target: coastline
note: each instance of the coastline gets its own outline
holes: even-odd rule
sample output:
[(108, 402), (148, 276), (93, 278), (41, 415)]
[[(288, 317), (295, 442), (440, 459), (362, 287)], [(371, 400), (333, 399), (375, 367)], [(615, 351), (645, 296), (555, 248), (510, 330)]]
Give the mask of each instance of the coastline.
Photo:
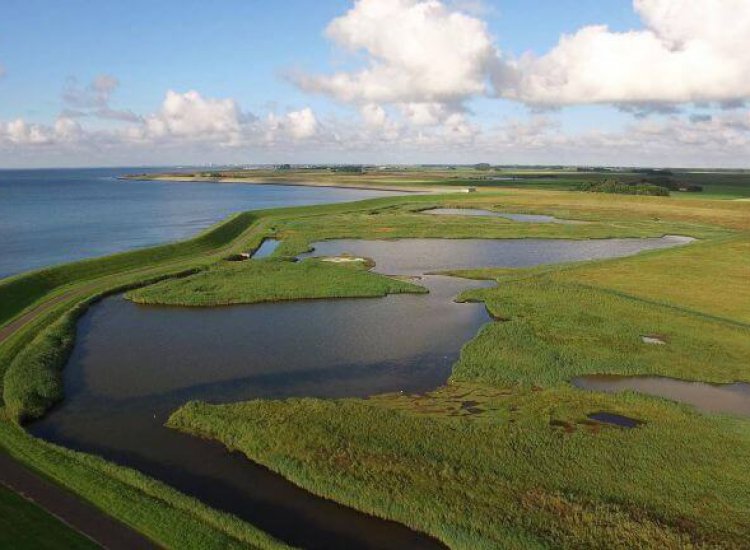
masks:
[(360, 184), (351, 182), (340, 182), (292, 181), (288, 180), (280, 181), (271, 181), (261, 178), (219, 178), (196, 176), (171, 176), (155, 174), (157, 175), (135, 175), (117, 176), (118, 180), (127, 181), (131, 180), (140, 181), (160, 181), (190, 183), (194, 182), (207, 183), (241, 183), (253, 185), (270, 185), (350, 189), (395, 192), (418, 194), (435, 193), (464, 193), (464, 187), (441, 186), (435, 185), (421, 187), (410, 185), (401, 186), (393, 185)]

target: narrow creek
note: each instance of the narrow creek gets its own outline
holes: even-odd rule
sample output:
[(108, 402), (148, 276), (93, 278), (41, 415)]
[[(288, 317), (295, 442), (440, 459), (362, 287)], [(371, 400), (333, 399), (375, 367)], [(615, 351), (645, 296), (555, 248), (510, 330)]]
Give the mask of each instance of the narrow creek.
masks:
[(462, 347), (489, 319), (483, 304), (457, 304), (452, 300), (461, 290), (486, 286), (490, 283), (421, 274), (447, 268), (497, 266), (515, 267), (633, 254), (642, 250), (684, 244), (684, 238), (666, 237), (658, 239), (617, 239), (590, 241), (409, 239), (396, 241), (329, 241), (315, 244), (312, 255), (338, 255), (345, 253), (375, 258), (377, 272), (419, 276), (429, 295), (395, 295), (377, 299), (346, 299), (287, 302), (214, 308), (186, 308), (141, 306), (113, 296), (92, 307), (77, 325), (77, 342), (64, 373), (66, 400), (43, 419), (29, 426), (35, 435), (72, 448), (94, 453), (144, 472), (216, 508), (239, 516), (291, 545), (307, 548), (441, 548), (440, 542), (401, 525), (367, 515), (310, 494), (237, 453), (228, 453), (222, 446), (163, 428), (167, 415), (192, 398), (216, 402), (293, 396), (360, 397), (389, 391), (423, 392), (445, 383)]
[(741, 416), (750, 416), (750, 383), (714, 384), (654, 376), (632, 376), (604, 375), (600, 374), (577, 377), (571, 381), (574, 386), (582, 389), (615, 393), (626, 391), (631, 391), (663, 398), (690, 405), (703, 412), (731, 414)]
[(423, 214), (437, 215), (462, 216), (498, 217), (521, 223), (546, 223), (569, 224), (583, 224), (588, 223), (583, 221), (562, 219), (549, 215), (527, 214), (520, 214), (479, 209), (463, 208), (434, 208), (422, 211)]

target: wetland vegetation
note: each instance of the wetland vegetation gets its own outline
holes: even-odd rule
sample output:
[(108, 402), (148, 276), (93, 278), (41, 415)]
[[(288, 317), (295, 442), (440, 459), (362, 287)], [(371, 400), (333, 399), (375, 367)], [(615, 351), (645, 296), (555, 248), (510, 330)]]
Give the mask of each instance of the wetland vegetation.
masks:
[(312, 259), (299, 262), (269, 259), (242, 263), (225, 262), (186, 278), (169, 280), (129, 292), (127, 297), (137, 303), (188, 306), (210, 306), (307, 299), (358, 297), (375, 297), (398, 293), (423, 293), (428, 291), (415, 284), (372, 273), (366, 270), (366, 261), (342, 262), (336, 265), (319, 259)]
[[(367, 399), (293, 398), (220, 404), (192, 401), (170, 415), (169, 427), (222, 442), (313, 493), (428, 534), (453, 547), (634, 546), (739, 546), (750, 537), (750, 480), (745, 466), (750, 460), (750, 430), (746, 418), (702, 413), (685, 404), (630, 392), (613, 394), (580, 390), (570, 380), (586, 374), (649, 375), (715, 383), (750, 382), (750, 292), (748, 288), (749, 202), (620, 195), (616, 198), (554, 190), (508, 189), (462, 195), (433, 195), (378, 199), (350, 204), (261, 211), (239, 215), (192, 240), (44, 270), (0, 281), (0, 326), (8, 334), (0, 344), (3, 402), (0, 445), (6, 452), (98, 505), (160, 544), (173, 547), (240, 546), (274, 547), (282, 545), (245, 521), (213, 509), (137, 471), (32, 437), (14, 422), (39, 416), (64, 396), (60, 372), (74, 343), (75, 322), (93, 300), (128, 289), (134, 301), (202, 306), (319, 297), (379, 296), (423, 290), (416, 284), (367, 271), (362, 262), (331, 264), (314, 259), (291, 262), (314, 243), (343, 239), (444, 238), (477, 239), (588, 239), (690, 236), (701, 242), (624, 258), (517, 268), (459, 265), (451, 274), (499, 283), (463, 292), (459, 300), (483, 303), (498, 322), (487, 323), (463, 349), (446, 384), (428, 392), (372, 394)], [(580, 220), (586, 224), (521, 223), (499, 217), (425, 216), (420, 211), (433, 208), (470, 208)], [(226, 257), (256, 248), (268, 237), (282, 242), (270, 259), (227, 263)], [(597, 414), (619, 415), (639, 422), (631, 430), (595, 420)], [(666, 345), (643, 344), (644, 333), (664, 336)]]

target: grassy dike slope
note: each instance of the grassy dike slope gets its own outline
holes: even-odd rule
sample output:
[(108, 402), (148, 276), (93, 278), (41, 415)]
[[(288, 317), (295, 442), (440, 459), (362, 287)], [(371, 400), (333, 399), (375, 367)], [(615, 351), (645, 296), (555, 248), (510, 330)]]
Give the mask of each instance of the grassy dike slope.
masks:
[[(619, 260), (525, 270), (487, 270), (468, 274), (502, 277), (499, 287), (468, 292), (463, 298), (485, 301), (495, 317), (507, 320), (487, 325), (464, 349), (448, 385), (424, 396), (386, 395), (368, 399), (256, 401), (226, 405), (189, 403), (170, 417), (170, 427), (220, 441), (316, 493), (431, 534), (457, 548), (534, 547), (742, 547), (750, 537), (750, 423), (745, 419), (701, 414), (688, 407), (635, 394), (608, 395), (576, 390), (567, 383), (572, 376), (588, 373), (655, 374), (718, 382), (750, 379), (750, 327), (740, 312), (750, 310), (746, 292), (735, 292), (711, 303), (705, 296), (722, 294), (723, 289), (746, 289), (742, 257), (736, 254), (748, 237), (745, 232), (734, 237)], [(602, 410), (644, 421), (637, 429), (627, 430), (591, 421), (587, 415)], [(614, 218), (645, 229), (648, 218), (638, 220), (633, 201), (625, 201)], [(596, 208), (617, 209), (594, 200), (570, 207), (583, 216), (595, 216)], [(640, 341), (640, 334), (663, 333), (669, 341), (665, 346), (647, 346)], [(745, 225), (732, 209), (725, 219), (721, 207), (712, 216), (717, 224)], [(398, 227), (410, 213), (393, 213), (381, 227)], [(286, 228), (303, 246), (305, 221)], [(709, 208), (690, 213), (704, 222), (712, 217)], [(314, 227), (315, 238), (330, 235), (322, 224)], [(643, 201), (646, 216), (659, 203)], [(360, 230), (355, 220), (346, 220), (353, 232)], [(638, 285), (641, 272), (649, 283)]]
[[(620, 209), (599, 198), (572, 193), (512, 192), (477, 195), (460, 199), (454, 196), (377, 199), (350, 204), (293, 208), (241, 214), (189, 241), (51, 268), (0, 281), (0, 379), (4, 384), (0, 415), (0, 448), (15, 458), (72, 491), (166, 547), (244, 546), (273, 547), (279, 544), (238, 519), (219, 513), (132, 470), (37, 440), (14, 424), (20, 418), (37, 416), (62, 397), (59, 371), (64, 364), (73, 341), (74, 322), (91, 302), (106, 294), (142, 286), (163, 279), (216, 268), (227, 255), (256, 248), (266, 236), (284, 237), (281, 254), (304, 250), (314, 239), (365, 236), (503, 237), (600, 238), (615, 236), (656, 236), (666, 233), (684, 233), (707, 239), (726, 234), (750, 222), (740, 214), (744, 205), (703, 201), (687, 201), (620, 199)], [(441, 221), (413, 210), (439, 205), (461, 205), (465, 199), (468, 205), (487, 208), (497, 207), (507, 211), (551, 213), (560, 217), (578, 217), (601, 222), (571, 227), (530, 226), (494, 219), (480, 223), (470, 219)], [(653, 220), (657, 211), (662, 219)]]
[(98, 548), (92, 541), (76, 532), (54, 517), (27, 500), (6, 489), (0, 484), (0, 548), (13, 548), (17, 550), (44, 550), (64, 547), (73, 550), (92, 550)]

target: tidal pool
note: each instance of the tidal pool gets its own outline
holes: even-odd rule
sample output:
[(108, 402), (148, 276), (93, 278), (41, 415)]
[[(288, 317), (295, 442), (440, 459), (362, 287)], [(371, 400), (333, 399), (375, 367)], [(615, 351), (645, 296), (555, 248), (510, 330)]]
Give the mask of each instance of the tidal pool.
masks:
[[(490, 319), (483, 304), (457, 304), (452, 300), (461, 290), (486, 286), (492, 283), (426, 275), (419, 280), (431, 293), (420, 295), (394, 295), (376, 299), (347, 299), (285, 302), (210, 308), (186, 308), (137, 305), (115, 296), (94, 305), (78, 324), (76, 345), (64, 373), (66, 399), (43, 419), (29, 426), (33, 434), (69, 447), (93, 453), (144, 472), (216, 508), (234, 514), (292, 545), (308, 548), (440, 548), (438, 541), (393, 522), (378, 519), (317, 497), (219, 445), (163, 428), (169, 414), (188, 400), (198, 399), (216, 403), (261, 398), (280, 398), (292, 396), (361, 397), (391, 391), (424, 392), (445, 383), (462, 347)], [(683, 244), (684, 239), (667, 237), (659, 239), (619, 239), (606, 241), (484, 240), (415, 239), (395, 241), (329, 241), (315, 244), (315, 254), (337, 256), (346, 251), (375, 259), (377, 271), (394, 274), (421, 275), (429, 271), (460, 267), (506, 266), (513, 267), (632, 254), (641, 250)]]
[(435, 239), (355, 240), (342, 239), (317, 242), (312, 244), (313, 251), (300, 255), (300, 258), (315, 256), (338, 256), (345, 254), (360, 257), (375, 258), (377, 272), (395, 275), (406, 275), (419, 274), (430, 271), (485, 267), (528, 267), (539, 265), (627, 256), (646, 250), (674, 247), (692, 242), (693, 238), (680, 236), (665, 236), (658, 238), (634, 238), (579, 240), (552, 239)]
[(743, 416), (750, 416), (750, 383), (738, 383), (722, 385), (688, 381), (664, 377), (643, 376), (590, 375), (576, 378), (572, 380), (573, 385), (582, 389), (615, 393), (625, 391), (631, 391), (664, 398), (691, 405), (704, 412), (715, 413), (725, 413)]
[(586, 416), (590, 419), (602, 423), (610, 424), (618, 427), (630, 429), (635, 428), (644, 423), (642, 421), (625, 416), (604, 411), (599, 411)]
[(280, 245), (280, 241), (276, 239), (264, 239), (261, 244), (252, 256), (252, 258), (256, 259), (260, 259), (268, 257), (272, 255), (278, 247)]
[(517, 214), (500, 212), (481, 209), (459, 208), (437, 208), (421, 211), (424, 213), (434, 215), (455, 215), (460, 216), (499, 217), (522, 223), (547, 223), (570, 224), (577, 224), (588, 223), (582, 221), (561, 219), (547, 215)]

